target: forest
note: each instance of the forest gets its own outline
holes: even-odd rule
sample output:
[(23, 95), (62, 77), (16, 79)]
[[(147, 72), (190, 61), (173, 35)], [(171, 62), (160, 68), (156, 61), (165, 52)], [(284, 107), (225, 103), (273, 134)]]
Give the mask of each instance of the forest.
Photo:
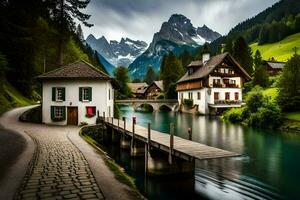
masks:
[[(35, 96), (39, 84), (34, 77), (40, 74), (55, 69), (65, 64), (74, 62), (80, 59), (86, 60), (103, 70), (103, 68), (96, 55), (89, 47), (84, 45), (84, 40), (80, 24), (87, 26), (93, 26), (87, 22), (90, 16), (81, 12), (89, 3), (89, 0), (30, 0), (26, 1), (18, 0), (0, 0), (0, 66), (0, 81), (12, 85), (26, 97), (31, 99)], [(81, 23), (76, 27), (75, 19)]]

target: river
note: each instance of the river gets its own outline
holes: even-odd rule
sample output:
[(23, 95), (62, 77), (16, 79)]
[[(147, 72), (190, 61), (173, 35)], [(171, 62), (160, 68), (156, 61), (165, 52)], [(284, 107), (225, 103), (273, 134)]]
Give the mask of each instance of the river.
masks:
[(141, 112), (134, 112), (132, 108), (128, 106), (121, 106), (122, 115), (130, 120), (133, 116), (137, 118), (137, 124), (147, 127), (147, 122), (151, 122), (151, 128), (168, 134), (169, 130), (169, 124), (174, 121), (177, 132), (174, 134), (183, 138), (188, 138), (187, 130), (190, 126), (193, 131), (192, 139), (197, 142), (235, 152), (242, 154), (242, 157), (217, 159), (204, 161), (196, 161), (195, 166), (195, 175), (194, 179), (180, 178), (167, 178), (146, 179), (144, 176), (144, 159), (130, 159), (129, 152), (125, 152), (113, 146), (106, 147), (108, 154), (112, 156), (120, 165), (124, 167), (127, 173), (136, 179), (136, 184), (141, 193), (149, 199), (222, 199), (226, 200), (241, 199), (300, 199), (300, 135), (295, 133), (281, 133), (277, 131), (247, 128), (242, 126), (225, 123), (217, 117), (199, 116), (163, 111), (151, 113)]

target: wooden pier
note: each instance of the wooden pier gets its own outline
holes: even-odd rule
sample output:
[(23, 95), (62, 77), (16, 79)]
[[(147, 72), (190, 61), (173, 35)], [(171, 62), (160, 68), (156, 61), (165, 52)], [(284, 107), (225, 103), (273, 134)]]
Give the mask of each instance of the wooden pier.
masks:
[(230, 157), (240, 156), (240, 154), (217, 148), (198, 143), (193, 141), (181, 138), (173, 135), (173, 133), (168, 134), (159, 132), (154, 130), (151, 130), (150, 127), (148, 129), (138, 125), (132, 123), (125, 122), (122, 120), (111, 118), (105, 118), (105, 124), (110, 127), (117, 131), (133, 138), (132, 140), (136, 140), (147, 144), (153, 148), (154, 147), (167, 153), (171, 156), (173, 156), (189, 161), (193, 161), (196, 159), (200, 160), (221, 158)]

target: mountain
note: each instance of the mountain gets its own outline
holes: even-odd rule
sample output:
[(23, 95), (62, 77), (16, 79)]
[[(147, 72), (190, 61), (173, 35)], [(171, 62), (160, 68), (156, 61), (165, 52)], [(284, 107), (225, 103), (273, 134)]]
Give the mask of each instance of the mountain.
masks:
[(97, 52), (96, 53), (96, 54), (100, 62), (103, 66), (108, 74), (112, 76), (115, 69), (115, 67), (105, 59), (102, 55)]
[(170, 17), (168, 21), (163, 23), (161, 27), (160, 31), (154, 34), (153, 39), (147, 50), (141, 55), (132, 63), (130, 65), (128, 69), (132, 78), (140, 78), (144, 77), (147, 69), (150, 64), (153, 67), (155, 71), (159, 71), (160, 66), (163, 56), (170, 51), (172, 51), (176, 54), (182, 53), (185, 49), (191, 51), (207, 42), (213, 41), (221, 36), (220, 34), (210, 29), (205, 25), (202, 27), (195, 28), (192, 24), (190, 20), (184, 16), (179, 14), (175, 14)]
[(268, 8), (254, 16), (238, 24), (234, 27), (230, 31), (227, 36), (222, 37), (212, 42), (210, 46), (213, 51), (219, 52), (221, 48), (221, 44), (225, 44), (229, 40), (233, 41), (239, 36), (243, 36), (248, 43), (250, 44), (258, 42), (259, 45), (275, 43), (280, 41), (287, 37), (300, 32), (300, 0), (281, 0)]
[(103, 36), (101, 38), (97, 39), (91, 34), (86, 38), (86, 43), (91, 46), (91, 48), (95, 50), (100, 54), (109, 62), (113, 65), (116, 66), (125, 66), (127, 67), (131, 63), (140, 55), (145, 51), (148, 45), (146, 42), (137, 40), (137, 41), (127, 38), (122, 38), (119, 42), (115, 40), (111, 40), (109, 43), (106, 38)]

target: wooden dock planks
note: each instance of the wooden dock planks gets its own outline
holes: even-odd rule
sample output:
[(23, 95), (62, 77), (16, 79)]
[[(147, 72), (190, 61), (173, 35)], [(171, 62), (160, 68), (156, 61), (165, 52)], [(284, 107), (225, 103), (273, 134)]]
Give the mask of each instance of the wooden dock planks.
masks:
[[(217, 148), (202, 144), (192, 141), (175, 136), (174, 137), (174, 149), (177, 153), (175, 154), (181, 153), (183, 154), (199, 160), (219, 158), (230, 157), (240, 156), (240, 154)], [(151, 142), (153, 142), (163, 146), (169, 149), (170, 147), (170, 134), (162, 133), (151, 129)], [(144, 142), (147, 141), (148, 133), (147, 129), (139, 125), (135, 125), (135, 135), (141, 138)], [(119, 120), (119, 128), (118, 126), (118, 119), (106, 118), (106, 124), (120, 129), (120, 130), (124, 130), (124, 121)], [(132, 123), (126, 122), (126, 134), (132, 135)]]

